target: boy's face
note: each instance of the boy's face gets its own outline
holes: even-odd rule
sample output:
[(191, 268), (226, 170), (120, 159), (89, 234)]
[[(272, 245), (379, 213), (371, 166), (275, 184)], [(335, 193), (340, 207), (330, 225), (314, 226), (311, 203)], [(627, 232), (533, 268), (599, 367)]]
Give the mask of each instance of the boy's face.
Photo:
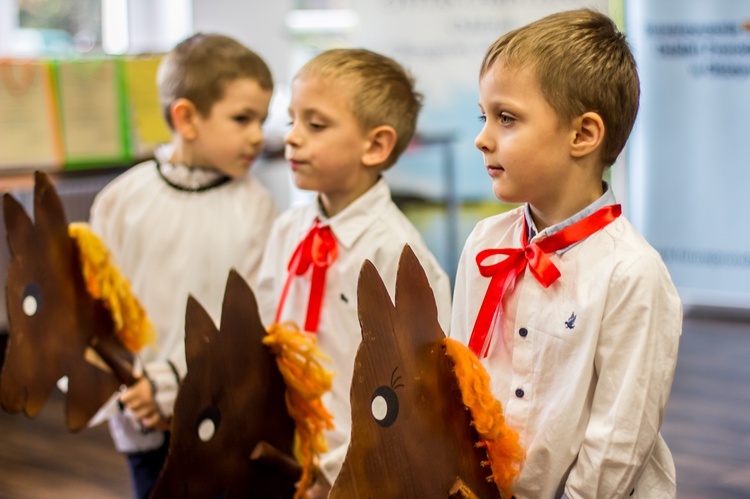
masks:
[(327, 200), (349, 202), (370, 186), (371, 179), (361, 161), (368, 145), (368, 141), (351, 109), (351, 85), (331, 78), (322, 79), (315, 76), (307, 76), (293, 80), (289, 113), (291, 120), (291, 127), (285, 138), (285, 155), (291, 166), (295, 183), (299, 189), (318, 191)]
[(498, 199), (512, 203), (528, 202), (534, 207), (542, 209), (552, 208), (559, 200), (560, 192), (566, 188), (572, 174), (570, 144), (575, 134), (569, 125), (561, 123), (555, 111), (544, 97), (532, 67), (507, 69), (502, 62), (497, 62), (481, 77), (479, 85), (480, 96), (479, 105), (484, 122), (483, 128), (475, 140), (475, 145), (483, 153), (485, 166), (492, 180), (493, 192)]
[(213, 104), (208, 116), (197, 115), (195, 124), (196, 130), (195, 138), (189, 143), (192, 166), (211, 167), (233, 178), (244, 177), (251, 165), (262, 152), (263, 142), (262, 126), (267, 116), (272, 91), (262, 89), (256, 80), (249, 78), (241, 78), (227, 84), (223, 98)]

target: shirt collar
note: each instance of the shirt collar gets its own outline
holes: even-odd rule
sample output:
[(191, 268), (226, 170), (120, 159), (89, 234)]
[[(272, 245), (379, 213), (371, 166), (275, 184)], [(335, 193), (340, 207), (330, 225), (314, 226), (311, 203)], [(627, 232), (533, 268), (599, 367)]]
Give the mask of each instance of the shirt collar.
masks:
[(214, 169), (208, 168), (188, 167), (180, 163), (176, 164), (171, 163), (170, 159), (172, 155), (173, 148), (169, 145), (165, 145), (158, 148), (155, 152), (158, 172), (167, 184), (178, 190), (190, 192), (199, 192), (213, 188), (228, 182), (231, 178)]
[(302, 238), (312, 225), (317, 216), (322, 226), (330, 226), (339, 244), (346, 248), (350, 248), (354, 243), (380, 215), (391, 201), (391, 191), (386, 181), (381, 177), (373, 186), (339, 213), (330, 218), (326, 216), (320, 206), (320, 200), (319, 196), (307, 211), (300, 236)]
[[(616, 200), (614, 194), (607, 183), (603, 181), (602, 184), (604, 192), (597, 200), (582, 210), (565, 220), (557, 224), (550, 226), (538, 233), (533, 221), (528, 203), (525, 205), (524, 212), (525, 219), (528, 221), (528, 240), (531, 241), (535, 238), (541, 238), (550, 236), (583, 219), (603, 207), (616, 204)], [(580, 241), (571, 245), (556, 252), (558, 254), (562, 254), (580, 242)]]

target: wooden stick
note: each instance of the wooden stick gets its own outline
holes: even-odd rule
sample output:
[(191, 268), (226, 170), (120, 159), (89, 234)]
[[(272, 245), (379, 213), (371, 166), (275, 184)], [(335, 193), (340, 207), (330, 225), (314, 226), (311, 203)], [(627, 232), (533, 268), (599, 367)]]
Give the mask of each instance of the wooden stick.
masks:
[(94, 336), (91, 341), (90, 345), (97, 353), (112, 371), (119, 380), (128, 387), (133, 385), (138, 379), (132, 374), (132, 366), (128, 364), (125, 360), (116, 355), (111, 346), (100, 340), (98, 337)]
[(299, 463), (291, 456), (282, 452), (264, 441), (260, 441), (255, 447), (250, 455), (250, 459), (264, 466), (271, 467), (281, 470), (283, 473), (296, 480), (300, 478), (302, 474), (302, 469)]
[(460, 477), (456, 477), (453, 485), (450, 490), (449, 495), (449, 499), (479, 499), (471, 490), (463, 481)]

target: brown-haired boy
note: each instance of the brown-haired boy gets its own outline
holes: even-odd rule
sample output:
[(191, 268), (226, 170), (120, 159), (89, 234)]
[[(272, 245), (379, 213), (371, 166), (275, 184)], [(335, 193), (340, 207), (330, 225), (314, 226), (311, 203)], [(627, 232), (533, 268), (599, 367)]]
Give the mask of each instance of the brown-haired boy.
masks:
[[(259, 56), (230, 37), (213, 34), (196, 34), (178, 44), (162, 61), (158, 74), (158, 87), (164, 114), (172, 133), (172, 143), (158, 150), (156, 159), (135, 166), (109, 184), (97, 195), (91, 210), (91, 224), (106, 243), (157, 329), (156, 344), (139, 355), (144, 367), (143, 378), (120, 395), (120, 400), (144, 428), (167, 429), (179, 386), (186, 372), (184, 344), (185, 305), (191, 293), (218, 322), (227, 275), (233, 267), (249, 281), (255, 277), (276, 210), (270, 195), (247, 170), (263, 151), (263, 128), (274, 86), (269, 69)], [(127, 454), (137, 497), (148, 497), (164, 461), (168, 445), (168, 431), (141, 432), (125, 413), (110, 418), (110, 427), (117, 449)]]
[(465, 244), (456, 279), (451, 336), (469, 345), (490, 372), (494, 396), (502, 402), (508, 424), (518, 431), (528, 456), (514, 487), (515, 498), (675, 497), (675, 468), (669, 451), (659, 432), (675, 369), (682, 317), (680, 300), (660, 256), (625, 219), (602, 175), (623, 149), (638, 111), (639, 85), (635, 62), (625, 38), (607, 16), (590, 10), (575, 10), (552, 15), (501, 36), (487, 51), (480, 70), (480, 109), (485, 124), (474, 142), (483, 155), (496, 198), (525, 206), (479, 222)]

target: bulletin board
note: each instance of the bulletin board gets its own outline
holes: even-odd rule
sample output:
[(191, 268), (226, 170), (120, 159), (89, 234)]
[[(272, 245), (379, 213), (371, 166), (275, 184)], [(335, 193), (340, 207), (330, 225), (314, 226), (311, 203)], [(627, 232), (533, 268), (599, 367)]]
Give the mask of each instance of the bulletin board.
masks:
[(642, 92), (639, 114), (628, 150), (630, 218), (663, 258), (686, 306), (711, 306), (750, 309), (750, 233), (745, 228), (750, 212), (746, 189), (750, 182), (750, 142), (747, 137), (750, 126), (750, 3), (730, 0), (699, 1), (671, 0), (627, 0), (626, 5), (626, 26), (639, 68)]

